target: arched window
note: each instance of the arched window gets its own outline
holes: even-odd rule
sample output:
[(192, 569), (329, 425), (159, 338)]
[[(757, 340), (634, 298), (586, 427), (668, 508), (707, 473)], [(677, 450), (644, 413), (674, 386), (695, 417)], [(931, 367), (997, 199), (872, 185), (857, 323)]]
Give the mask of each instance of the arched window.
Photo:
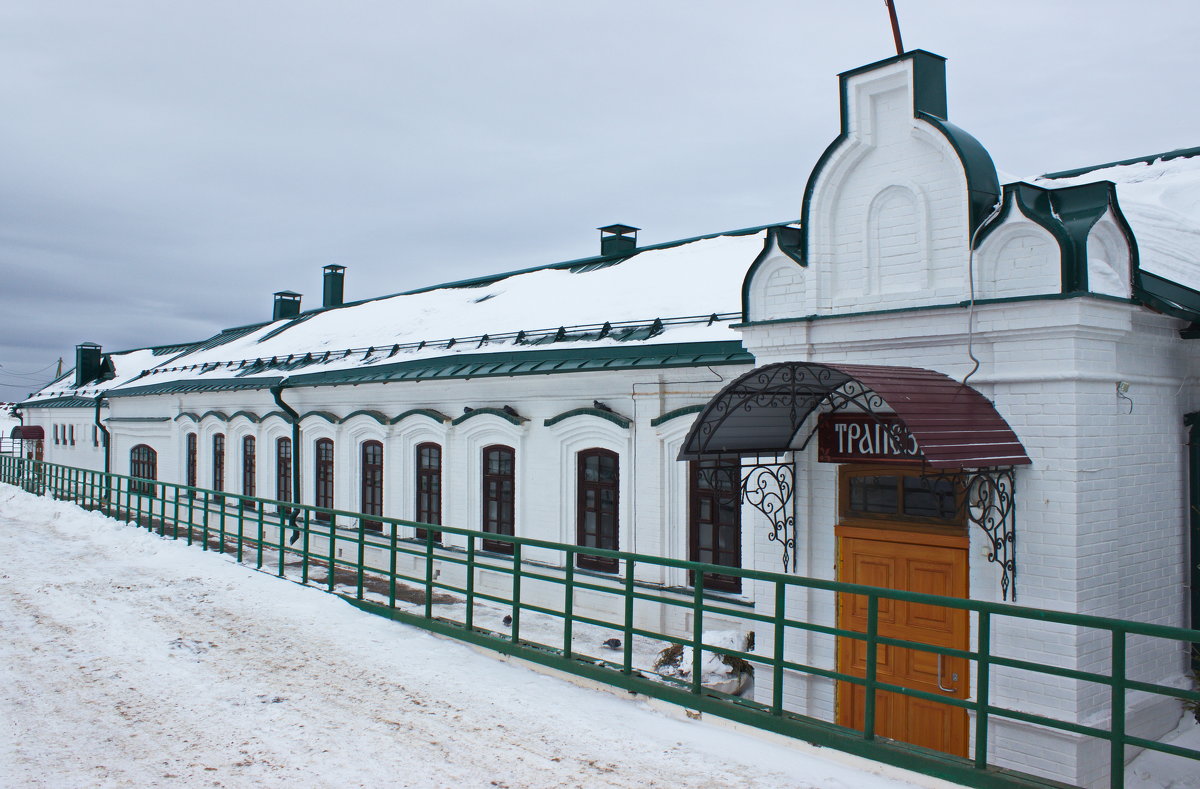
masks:
[[(196, 433), (188, 433), (186, 437), (185, 484), (191, 488), (197, 487), (198, 483), (197, 479), (198, 461), (198, 438)], [(188, 494), (190, 498), (195, 498), (195, 490), (189, 490)]]
[[(577, 544), (583, 547), (593, 547), (614, 550), (619, 550), (619, 520), (618, 516), (619, 482), (619, 459), (617, 453), (604, 449), (589, 449), (577, 453)], [(618, 561), (614, 558), (577, 554), (578, 567), (606, 572), (615, 572), (618, 568)]]
[[(384, 480), (383, 459), (383, 446), (381, 442), (373, 440), (362, 443), (361, 451), (361, 512), (366, 515), (383, 516), (383, 484)], [(382, 531), (382, 522), (364, 519), (362, 523), (363, 527), (375, 531)]]
[[(256, 439), (252, 436), (248, 435), (243, 438), (243, 466), (242, 493), (246, 496), (256, 496)], [(243, 504), (246, 509), (256, 509), (256, 502), (249, 500), (243, 500)]]
[[(741, 567), (740, 478), (741, 470), (739, 458), (720, 458), (711, 460), (694, 461), (689, 464), (689, 560), (732, 567)], [(706, 573), (703, 580), (704, 588), (737, 592), (741, 590), (741, 580), (738, 576), (715, 573)], [(688, 582), (695, 584), (694, 573)]]
[[(280, 437), (276, 443), (276, 499), (283, 502), (292, 502), (292, 444), (290, 438)], [(284, 507), (283, 514), (290, 514), (290, 510)]]
[[(315, 505), (319, 507), (334, 508), (334, 444), (331, 439), (323, 438), (315, 442)], [(316, 512), (315, 517), (318, 521), (333, 522), (330, 513)]]
[(130, 458), (130, 477), (138, 478), (130, 482), (130, 492), (137, 494), (152, 496), (156, 495), (156, 486), (151, 482), (146, 482), (138, 480), (157, 480), (157, 456), (155, 450), (145, 444), (139, 444), (131, 449)]
[[(427, 442), (416, 446), (416, 489), (415, 520), (422, 523), (437, 525), (441, 525), (442, 500), (442, 449), (437, 443)], [(416, 529), (417, 539), (426, 539), (426, 529)], [(441, 533), (433, 530), (431, 539), (441, 542)]]
[[(212, 481), (212, 486), (215, 491), (223, 491), (225, 478), (225, 434), (218, 433), (213, 436)], [(214, 503), (223, 503), (223, 496), (216, 494), (213, 498)]]
[[(496, 534), (515, 535), (515, 451), (510, 447), (499, 445), (484, 447), (482, 454), (482, 521), (483, 531)], [(503, 553), (513, 553), (512, 543), (484, 539), (482, 543), (483, 549)]]

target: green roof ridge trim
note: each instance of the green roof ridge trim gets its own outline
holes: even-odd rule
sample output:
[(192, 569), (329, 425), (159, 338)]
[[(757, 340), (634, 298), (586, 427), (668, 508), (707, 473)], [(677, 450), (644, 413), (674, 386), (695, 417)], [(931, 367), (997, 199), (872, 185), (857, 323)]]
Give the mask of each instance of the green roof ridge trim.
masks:
[(341, 423), (345, 423), (357, 416), (366, 416), (376, 421), (381, 425), (387, 425), (389, 421), (386, 415), (376, 410), (360, 409), (351, 413), (340, 419)]
[(668, 411), (653, 419), (650, 423), (652, 427), (656, 427), (666, 422), (685, 415), (697, 413), (703, 410), (706, 406), (702, 404), (686, 406)]
[(485, 407), (474, 409), (453, 420), (451, 425), (458, 425), (467, 420), (474, 417), (484, 415), (491, 415), (499, 417), (507, 421), (516, 426), (520, 426), (529, 420), (527, 418), (515, 416), (504, 411), (503, 409), (490, 407)]
[(210, 416), (213, 416), (222, 421), (229, 421), (229, 417), (224, 412), (217, 410), (210, 410), (202, 414), (199, 421), (202, 421)]
[(182, 412), (176, 416), (173, 421), (178, 421), (186, 418), (197, 423), (200, 421), (201, 417), (197, 414), (193, 412)]
[(579, 416), (592, 416), (607, 420), (620, 427), (626, 429), (632, 424), (632, 420), (615, 413), (592, 407), (583, 407), (569, 410), (544, 420), (543, 425), (549, 427), (567, 419)]
[(422, 408), (408, 410), (397, 416), (392, 418), (389, 423), (394, 425), (399, 423), (405, 419), (412, 416), (423, 416), (443, 424), (452, 420), (449, 416), (434, 409)]
[(1042, 178), (1053, 179), (1076, 177), (1107, 168), (1137, 164), (1151, 164), (1159, 160), (1168, 161), (1179, 158), (1191, 158), (1200, 155), (1200, 147), (1190, 147), (1139, 157), (1093, 165), (1074, 169), (1048, 173), (1041, 176)]

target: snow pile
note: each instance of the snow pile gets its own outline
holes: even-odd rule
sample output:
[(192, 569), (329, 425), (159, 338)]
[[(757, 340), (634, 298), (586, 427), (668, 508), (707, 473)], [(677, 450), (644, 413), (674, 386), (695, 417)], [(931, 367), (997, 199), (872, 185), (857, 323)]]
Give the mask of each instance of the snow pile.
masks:
[(834, 752), (768, 741), (700, 721), (665, 716), (625, 696), (584, 689), (477, 652), (463, 645), (356, 610), (338, 599), (77, 508), (0, 485), (0, 623), (0, 787), (109, 786), (344, 787), (647, 786), (834, 787), (877, 789), (910, 785), (882, 776), (883, 766), (850, 767)]
[[(753, 673), (753, 666), (742, 659), (716, 651), (701, 650), (701, 685), (729, 693), (738, 693), (745, 690)], [(694, 668), (694, 651), (692, 647), (677, 644), (663, 649), (653, 667), (661, 675), (690, 681)], [(702, 644), (737, 652), (750, 652), (754, 646), (748, 637), (737, 631), (705, 631), (701, 638)]]
[(1050, 189), (1108, 180), (1116, 184), (1119, 207), (1134, 233), (1142, 269), (1195, 290), (1200, 290), (1200, 156), (1185, 156), (1174, 159), (1115, 166), (1091, 171), (1083, 175), (1064, 178), (1033, 178), (1032, 183)]

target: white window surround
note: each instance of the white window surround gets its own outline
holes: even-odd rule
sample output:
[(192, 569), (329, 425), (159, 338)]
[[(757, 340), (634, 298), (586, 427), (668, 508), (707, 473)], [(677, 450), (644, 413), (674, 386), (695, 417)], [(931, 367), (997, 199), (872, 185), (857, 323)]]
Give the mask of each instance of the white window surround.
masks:
[[(404, 422), (405, 429), (392, 439), (397, 461), (389, 472), (386, 468), (387, 460), (385, 456), (385, 473), (398, 498), (393, 498), (396, 513), (403, 519), (414, 520), (416, 513), (416, 447), (423, 443), (435, 443), (441, 447), (442, 488), (442, 519), (444, 524), (455, 525), (447, 522), (448, 492), (454, 476), (462, 472), (462, 464), (455, 464), (456, 457), (450, 451), (450, 433), (445, 425), (428, 419), (420, 418)], [(389, 494), (385, 488), (385, 498)]]
[(559, 496), (559, 535), (553, 539), (564, 544), (575, 544), (577, 539), (578, 453), (595, 448), (612, 451), (618, 455), (618, 518), (619, 550), (636, 552), (632, 513), (635, 492), (632, 486), (633, 456), (632, 430), (620, 427), (604, 419), (593, 416), (582, 415), (559, 422), (547, 429), (559, 445), (558, 471), (561, 476), (554, 487), (546, 486), (546, 490), (556, 490)]
[[(384, 447), (384, 515), (393, 515), (386, 507), (388, 492), (393, 476), (390, 466), (391, 461), (389, 441), (390, 432), (387, 426), (366, 415), (358, 415), (341, 425), (340, 432), (347, 446), (346, 453), (347, 481), (349, 486), (346, 509), (362, 511), (361, 475), (362, 471), (362, 445), (368, 441), (379, 441)], [(335, 456), (339, 453), (335, 443)], [(335, 478), (338, 471), (335, 467)]]
[[(515, 452), (514, 529), (516, 536), (528, 536), (523, 509), (525, 488), (531, 481), (524, 472), (528, 465), (525, 443), (528, 422), (519, 427), (493, 414), (482, 414), (456, 426), (452, 432), (455, 446), (456, 467), (450, 468), (443, 461), (443, 503), (455, 505), (452, 510), (443, 509), (443, 521), (477, 531), (482, 531), (482, 449), (494, 444), (510, 446)], [(446, 542), (458, 542), (450, 534)]]

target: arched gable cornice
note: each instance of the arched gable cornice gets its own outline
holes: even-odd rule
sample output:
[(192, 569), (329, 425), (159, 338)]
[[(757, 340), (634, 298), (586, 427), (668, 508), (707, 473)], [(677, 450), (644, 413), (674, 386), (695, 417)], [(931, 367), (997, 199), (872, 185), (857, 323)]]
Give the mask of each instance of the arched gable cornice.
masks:
[(382, 425), (387, 425), (389, 421), (386, 415), (378, 411), (362, 409), (354, 411), (341, 419), (340, 422), (345, 423), (358, 416), (366, 416)]
[(177, 422), (183, 419), (189, 419), (194, 422), (198, 423), (201, 421), (201, 417), (193, 412), (182, 412), (173, 419)]
[(480, 416), (486, 415), (490, 415), (498, 417), (516, 426), (520, 426), (529, 421), (528, 418), (512, 415), (502, 409), (496, 408), (487, 407), (483, 408), (476, 408), (451, 421), (453, 425), (458, 425), (469, 419)]
[(690, 405), (668, 411), (653, 419), (650, 423), (652, 427), (656, 427), (676, 418), (687, 415), (698, 413), (704, 409), (705, 405)]
[(337, 424), (340, 420), (336, 415), (326, 411), (316, 410), (305, 412), (300, 417), (300, 421), (302, 422), (312, 417), (322, 419), (332, 424)]
[(260, 421), (265, 423), (268, 419), (277, 418), (285, 422), (290, 424), (290, 417), (282, 411), (276, 410), (267, 413), (262, 416)]
[(229, 422), (229, 418), (225, 413), (217, 410), (209, 410), (200, 417), (200, 421), (203, 421), (211, 416), (221, 421)]
[(422, 416), (443, 424), (452, 420), (449, 416), (433, 409), (420, 408), (406, 411), (390, 420), (390, 424), (397, 424), (406, 419), (413, 416)]
[(257, 423), (261, 421), (260, 417), (252, 412), (240, 410), (229, 417), (229, 422), (240, 417), (244, 417), (252, 422)]
[(543, 421), (544, 426), (549, 427), (570, 418), (582, 416), (590, 416), (606, 420), (624, 429), (628, 429), (632, 423), (632, 420), (615, 413), (591, 407), (586, 407), (569, 410)]

